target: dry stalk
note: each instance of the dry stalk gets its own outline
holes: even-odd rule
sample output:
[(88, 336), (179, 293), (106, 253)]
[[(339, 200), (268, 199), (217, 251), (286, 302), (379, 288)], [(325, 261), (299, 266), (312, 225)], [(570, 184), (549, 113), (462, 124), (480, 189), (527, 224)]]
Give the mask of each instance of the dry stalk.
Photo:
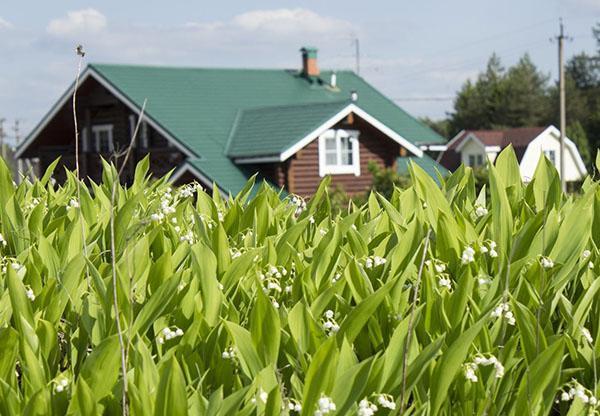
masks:
[(113, 291), (113, 299), (115, 318), (121, 353), (121, 370), (123, 379), (122, 400), (122, 415), (127, 416), (129, 413), (127, 387), (127, 369), (128, 347), (125, 343), (120, 322), (121, 311), (118, 305), (118, 298), (116, 260), (115, 231), (115, 203), (117, 186), (119, 182), (123, 170), (128, 160), (143, 117), (146, 105), (146, 100), (144, 100), (137, 123), (130, 140), (124, 160), (117, 174), (117, 178), (113, 178), (111, 194), (110, 227), (111, 262)]
[[(86, 241), (84, 220), (81, 207), (82, 206), (81, 195), (81, 185), (79, 161), (79, 135), (76, 102), (80, 79), (82, 65), (85, 54), (81, 45), (76, 46), (76, 52), (79, 57), (77, 72), (72, 98), (72, 105), (75, 136), (75, 157), (76, 187), (78, 207), (78, 213), (80, 225), (84, 257), (88, 259), (87, 245)], [(86, 261), (86, 279), (89, 290), (91, 283), (89, 268)]]
[(426, 235), (423, 246), (423, 254), (420, 263), (417, 278), (414, 289), (410, 315), (409, 318), (406, 343), (405, 344), (403, 354), (402, 379), (402, 386), (400, 402), (400, 414), (402, 414), (404, 410), (404, 404), (406, 388), (407, 369), (408, 361), (408, 355), (414, 323), (414, 318), (420, 285), (426, 256), (428, 249), (431, 232), (431, 228), (429, 228)]

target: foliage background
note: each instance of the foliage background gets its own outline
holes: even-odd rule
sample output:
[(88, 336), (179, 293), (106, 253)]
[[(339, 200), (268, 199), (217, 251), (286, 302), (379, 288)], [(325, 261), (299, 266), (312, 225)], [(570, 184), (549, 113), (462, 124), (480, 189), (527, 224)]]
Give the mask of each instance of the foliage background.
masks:
[(77, 181), (72, 173), (63, 187), (52, 185), (50, 170), (41, 180), (14, 185), (5, 164), (0, 163), (0, 259), (0, 413), (5, 414), (119, 414), (123, 410), (139, 415), (366, 414), (365, 406), (379, 414), (577, 414), (597, 412), (600, 302), (598, 268), (600, 236), (600, 184), (588, 178), (579, 197), (561, 194), (557, 172), (545, 158), (540, 161), (533, 182), (522, 184), (512, 148), (507, 148), (489, 168), (489, 183), (477, 193), (472, 171), (462, 167), (438, 186), (419, 166), (411, 166), (411, 187), (393, 189), (389, 199), (373, 192), (363, 205), (350, 204), (341, 214), (333, 211), (326, 180), (308, 203), (293, 195), (285, 198), (264, 184), (252, 197), (252, 181), (239, 195), (225, 199), (190, 187), (173, 189), (164, 177), (152, 182), (147, 176), (147, 159), (138, 166), (132, 186), (119, 186), (115, 168), (105, 163), (103, 182), (82, 188), (77, 198)]

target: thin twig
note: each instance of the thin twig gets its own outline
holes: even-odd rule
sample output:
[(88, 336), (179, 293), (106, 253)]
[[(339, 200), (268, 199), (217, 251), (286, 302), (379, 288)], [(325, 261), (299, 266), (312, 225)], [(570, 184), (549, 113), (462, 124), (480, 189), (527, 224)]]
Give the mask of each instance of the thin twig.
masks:
[(403, 353), (402, 380), (402, 387), (400, 403), (400, 415), (404, 410), (404, 402), (406, 386), (408, 355), (414, 323), (414, 318), (421, 279), (426, 256), (428, 250), (431, 228), (429, 228), (423, 245), (423, 254), (420, 263), (417, 278), (415, 285), (408, 325), (407, 337)]
[(113, 298), (115, 318), (121, 352), (121, 370), (123, 378), (122, 401), (122, 415), (127, 416), (129, 413), (127, 390), (127, 360), (128, 352), (124, 340), (120, 320), (121, 313), (118, 304), (118, 298), (116, 260), (115, 229), (115, 202), (117, 186), (120, 180), (120, 176), (128, 159), (140, 126), (144, 114), (146, 103), (145, 99), (136, 126), (132, 134), (124, 162), (118, 172), (117, 177), (113, 179), (111, 194), (110, 232), (111, 258), (113, 293)]
[[(79, 86), (82, 65), (85, 54), (81, 45), (77, 45), (76, 52), (79, 57), (77, 72), (72, 98), (72, 106), (74, 126), (75, 136), (75, 157), (76, 187), (78, 207), (78, 214), (80, 226), (84, 258), (88, 258), (87, 246), (85, 234), (85, 226), (82, 212), (81, 189), (79, 158), (79, 135), (76, 102), (77, 104), (77, 93)], [(91, 284), (91, 280), (87, 263), (86, 264), (86, 278), (88, 289), (89, 291)]]

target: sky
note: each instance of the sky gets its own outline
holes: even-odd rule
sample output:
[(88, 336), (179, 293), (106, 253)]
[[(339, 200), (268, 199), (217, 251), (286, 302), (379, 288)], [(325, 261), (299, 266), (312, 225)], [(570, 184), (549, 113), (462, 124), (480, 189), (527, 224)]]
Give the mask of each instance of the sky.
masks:
[(44, 115), (75, 78), (78, 60), (73, 48), (78, 44), (85, 46), (87, 62), (212, 67), (300, 68), (299, 48), (307, 44), (319, 48), (318, 65), (324, 69), (357, 69), (355, 39), (359, 40), (359, 74), (414, 116), (441, 119), (452, 110), (452, 99), (465, 81), (476, 77), (494, 51), (507, 67), (528, 52), (535, 64), (554, 81), (557, 77), (557, 44), (550, 40), (558, 33), (559, 17), (563, 18), (566, 32), (572, 39), (565, 44), (566, 58), (582, 51), (594, 53), (596, 47), (590, 28), (600, 20), (600, 0), (418, 0), (367, 0), (244, 1), (120, 0), (86, 1), (64, 0), (5, 0), (0, 3), (0, 119), (5, 118), (4, 129), (11, 138), (15, 119), (20, 121), (20, 136), (26, 135)]

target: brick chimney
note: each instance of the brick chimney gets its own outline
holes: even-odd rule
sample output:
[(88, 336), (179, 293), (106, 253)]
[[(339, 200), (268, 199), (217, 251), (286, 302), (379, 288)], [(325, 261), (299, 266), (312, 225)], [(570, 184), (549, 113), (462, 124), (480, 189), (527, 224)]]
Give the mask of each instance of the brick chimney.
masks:
[(302, 73), (305, 77), (310, 78), (318, 77), (320, 73), (318, 68), (317, 61), (317, 48), (311, 47), (304, 47), (301, 49), (303, 66), (302, 69)]

